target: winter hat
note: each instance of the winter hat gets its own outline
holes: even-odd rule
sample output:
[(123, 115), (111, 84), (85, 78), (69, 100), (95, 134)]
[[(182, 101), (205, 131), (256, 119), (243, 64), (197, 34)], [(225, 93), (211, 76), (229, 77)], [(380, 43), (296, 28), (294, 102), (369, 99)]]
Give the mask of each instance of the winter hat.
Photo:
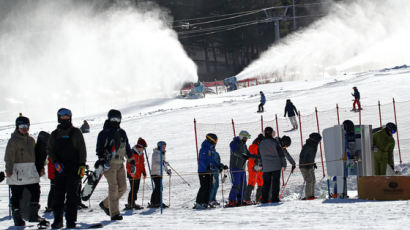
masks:
[(146, 141), (142, 138), (140, 137), (137, 142), (137, 145), (135, 146), (142, 148), (146, 148), (147, 146), (147, 145)]
[(397, 131), (397, 127), (394, 123), (390, 122), (386, 124), (386, 130), (390, 132), (391, 134), (395, 134)]
[(345, 120), (343, 123), (344, 129), (347, 133), (351, 133), (354, 132), (354, 123), (350, 120)]
[(274, 132), (273, 128), (268, 126), (269, 127), (266, 127), (264, 131), (265, 133), (265, 137), (273, 137), (274, 136)]
[(218, 140), (217, 135), (212, 133), (208, 133), (206, 136), (206, 140), (208, 140), (211, 144), (216, 145), (216, 144)]
[(64, 116), (68, 116), (70, 117), (69, 120), (71, 122), (72, 115), (71, 110), (64, 108), (60, 108), (57, 113), (58, 123), (61, 123), (62, 121), (61, 117)]
[(122, 118), (121, 112), (118, 110), (112, 109), (108, 112), (107, 116), (109, 121), (116, 122), (120, 123)]
[(29, 127), (30, 123), (29, 118), (23, 116), (19, 116), (19, 118), (18, 116), (15, 122), (16, 127), (17, 129), (19, 125), (28, 125)]
[(309, 135), (309, 139), (310, 139), (318, 143), (320, 142), (322, 138), (320, 134), (318, 133), (312, 133)]
[(288, 136), (284, 135), (281, 139), (280, 137), (280, 142), (282, 147), (289, 147), (291, 144), (291, 138)]
[(239, 137), (241, 140), (246, 137), (248, 139), (252, 138), (251, 137), (251, 136), (247, 131), (244, 130), (240, 131), (239, 136)]

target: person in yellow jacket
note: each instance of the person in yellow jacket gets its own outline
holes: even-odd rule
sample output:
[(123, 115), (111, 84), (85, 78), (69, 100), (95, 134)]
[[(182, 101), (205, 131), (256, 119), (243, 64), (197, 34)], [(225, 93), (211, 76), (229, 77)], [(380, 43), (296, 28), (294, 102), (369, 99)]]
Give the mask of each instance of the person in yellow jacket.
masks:
[(395, 145), (395, 141), (392, 135), (397, 132), (397, 126), (393, 123), (390, 122), (386, 124), (386, 127), (380, 130), (373, 134), (373, 141), (374, 161), (374, 165), (375, 175), (386, 175), (386, 171), (388, 164), (394, 171), (394, 163), (393, 150)]

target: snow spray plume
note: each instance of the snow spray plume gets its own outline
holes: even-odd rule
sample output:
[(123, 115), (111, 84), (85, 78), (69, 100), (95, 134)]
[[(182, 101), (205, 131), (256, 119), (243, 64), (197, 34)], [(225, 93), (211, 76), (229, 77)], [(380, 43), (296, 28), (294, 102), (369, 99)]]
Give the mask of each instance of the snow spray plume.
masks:
[(56, 1), (52, 0), (30, 1), (0, 1), (0, 122), (14, 119), (18, 112), (22, 112), (34, 120), (39, 119), (54, 119), (54, 115), (58, 108), (63, 107), (70, 108), (76, 116), (99, 112), (106, 112), (109, 108), (121, 106), (130, 102), (149, 98), (174, 96), (175, 91), (186, 81), (197, 81), (197, 69), (193, 62), (187, 55), (178, 41), (176, 34), (163, 19), (170, 20), (169, 16), (158, 8), (142, 8), (124, 4), (112, 6), (106, 1), (80, 1), (72, 0)]
[(289, 36), (270, 48), (238, 75), (239, 79), (254, 77), (263, 77), (278, 76), (284, 80), (301, 79), (310, 79), (335, 74), (340, 71), (363, 71), (382, 68), (410, 63), (410, 46), (408, 40), (410, 36), (410, 5), (407, 0), (396, 0), (392, 1), (380, 0), (358, 0), (341, 3), (332, 3), (328, 15), (314, 23), (306, 29)]

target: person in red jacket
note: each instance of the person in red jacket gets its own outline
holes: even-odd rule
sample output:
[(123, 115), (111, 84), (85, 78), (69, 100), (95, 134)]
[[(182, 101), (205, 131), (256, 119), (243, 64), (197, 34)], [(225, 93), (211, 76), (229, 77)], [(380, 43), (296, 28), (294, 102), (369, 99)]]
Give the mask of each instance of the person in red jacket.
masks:
[[(250, 198), (253, 190), (255, 186), (256, 183), (258, 186), (256, 193), (256, 202), (260, 202), (262, 194), (263, 181), (262, 177), (263, 173), (259, 168), (259, 170), (255, 170), (255, 166), (257, 166), (256, 162), (254, 161), (257, 159), (251, 159), (251, 157), (248, 161), (248, 184), (246, 192), (245, 201), (245, 203), (250, 204), (252, 203)], [(258, 136), (249, 147), (249, 151), (250, 153), (255, 155), (255, 157), (258, 153), (258, 147), (259, 143), (263, 140), (264, 137), (263, 134), (259, 134)]]
[(135, 174), (131, 174), (131, 164), (129, 160), (126, 165), (127, 172), (127, 176), (129, 180), (130, 186), (130, 191), (128, 197), (128, 202), (125, 206), (126, 211), (127, 210), (132, 209), (140, 209), (144, 208), (139, 205), (135, 204), (135, 202), (137, 199), (137, 195), (139, 188), (141, 174), (143, 175), (145, 180), (147, 174), (146, 173), (144, 161), (144, 151), (147, 146), (146, 142), (143, 138), (139, 138), (137, 143), (132, 149), (132, 157), (129, 159), (134, 159), (136, 170)]

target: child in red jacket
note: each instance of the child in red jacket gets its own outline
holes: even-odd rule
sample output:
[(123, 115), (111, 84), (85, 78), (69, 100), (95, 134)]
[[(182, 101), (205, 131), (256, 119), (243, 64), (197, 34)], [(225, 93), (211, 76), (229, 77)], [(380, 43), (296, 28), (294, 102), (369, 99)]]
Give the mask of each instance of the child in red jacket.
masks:
[(128, 204), (125, 205), (125, 209), (142, 209), (141, 205), (134, 204), (137, 199), (137, 195), (139, 188), (141, 173), (146, 179), (146, 174), (144, 160), (144, 150), (147, 146), (146, 142), (143, 138), (139, 138), (137, 143), (132, 149), (133, 154), (131, 158), (129, 159), (134, 159), (136, 168), (136, 170), (135, 174), (131, 174), (131, 168), (130, 161), (127, 162), (126, 166), (127, 172), (127, 176), (129, 180), (130, 184), (130, 191), (128, 197)]

